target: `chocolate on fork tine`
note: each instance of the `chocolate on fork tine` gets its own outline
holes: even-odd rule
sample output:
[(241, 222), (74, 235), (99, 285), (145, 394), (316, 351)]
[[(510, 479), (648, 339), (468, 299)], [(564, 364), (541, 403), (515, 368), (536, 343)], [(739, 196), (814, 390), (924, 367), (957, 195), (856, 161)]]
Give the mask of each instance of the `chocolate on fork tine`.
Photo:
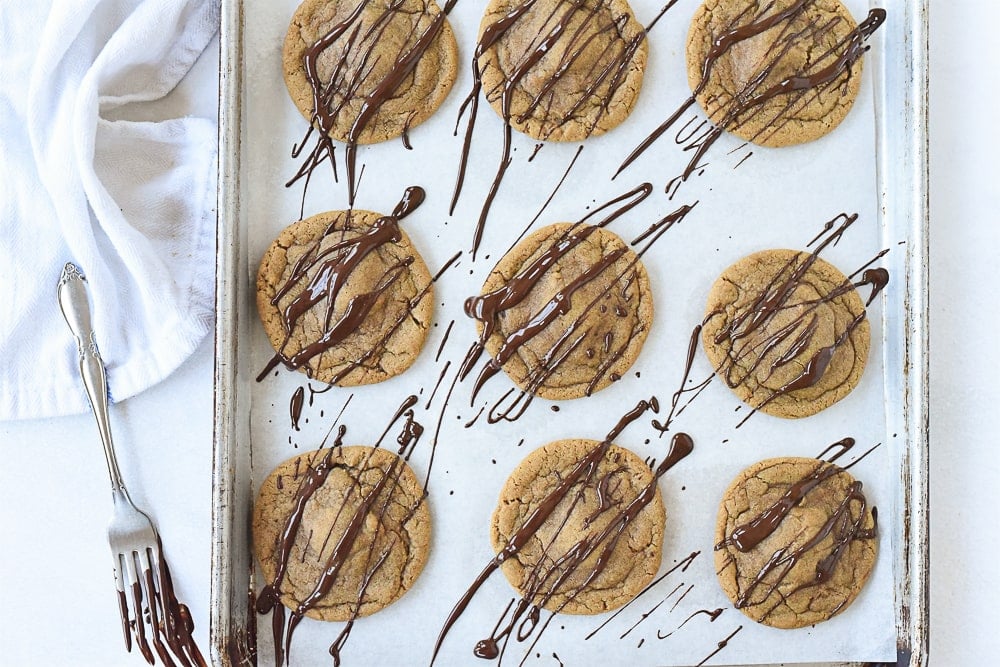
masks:
[(118, 466), (110, 431), (106, 369), (96, 344), (96, 338), (92, 325), (85, 277), (74, 264), (66, 264), (58, 285), (58, 299), (63, 314), (77, 342), (81, 373), (103, 444), (111, 482), (114, 510), (108, 530), (109, 541), (114, 559), (114, 572), (126, 649), (131, 652), (133, 638), (144, 658), (151, 665), (156, 664), (154, 649), (164, 666), (201, 667), (207, 665), (191, 636), (193, 628), (187, 608), (175, 599), (159, 537), (148, 515), (136, 507), (129, 497)]

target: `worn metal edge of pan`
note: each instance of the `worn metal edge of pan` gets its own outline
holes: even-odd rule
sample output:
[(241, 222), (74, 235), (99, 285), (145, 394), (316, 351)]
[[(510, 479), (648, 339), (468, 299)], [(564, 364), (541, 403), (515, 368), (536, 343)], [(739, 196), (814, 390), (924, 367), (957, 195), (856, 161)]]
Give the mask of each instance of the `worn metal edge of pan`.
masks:
[(246, 350), (239, 345), (239, 330), (249, 314), (245, 244), (245, 227), (242, 223), (240, 197), (243, 76), (243, 0), (222, 0), (220, 30), (218, 194), (217, 209), (215, 360), (214, 379), (213, 486), (210, 613), (210, 656), (214, 666), (256, 665), (256, 634), (251, 602), (253, 576), (249, 534), (252, 459), (249, 437), (249, 415), (248, 394), (240, 390), (246, 371)]
[(902, 392), (886, 394), (887, 412), (902, 438), (894, 438), (895, 446), (902, 448), (898, 502), (904, 518), (895, 537), (895, 561), (898, 665), (917, 667), (928, 664), (930, 627), (929, 608), (930, 503), (929, 498), (929, 225), (928, 46), (929, 0), (897, 0), (891, 9), (903, 19), (892, 26), (895, 39), (885, 40), (889, 47), (876, 53), (876, 119), (879, 142), (878, 180), (885, 247), (894, 247), (901, 232), (908, 232), (901, 272), (906, 284), (888, 294), (884, 313), (902, 313), (901, 350), (887, 350), (886, 372), (902, 378)]
[[(900, 233), (906, 233), (906, 244), (893, 261), (903, 288), (886, 292), (882, 331), (901, 327), (898, 345), (884, 345), (886, 388), (901, 382), (900, 393), (888, 392), (885, 398), (890, 430), (903, 436), (886, 445), (900, 448), (900, 483), (896, 509), (905, 517), (894, 536), (898, 666), (920, 667), (929, 663), (929, 331), (929, 323), (928, 0), (872, 2), (889, 10), (891, 18), (886, 28), (895, 33), (891, 40), (883, 34), (871, 55), (874, 70), (879, 212), (884, 245), (895, 248)], [(215, 393), (210, 624), (211, 660), (222, 666), (256, 664), (254, 620), (250, 606), (253, 578), (248, 532), (251, 457), (246, 406), (238, 387), (244, 373), (237, 333), (247, 312), (247, 257), (241, 252), (245, 230), (241, 223), (239, 190), (242, 114), (242, 54), (243, 0), (222, 0), (220, 52), (219, 157), (215, 356)]]

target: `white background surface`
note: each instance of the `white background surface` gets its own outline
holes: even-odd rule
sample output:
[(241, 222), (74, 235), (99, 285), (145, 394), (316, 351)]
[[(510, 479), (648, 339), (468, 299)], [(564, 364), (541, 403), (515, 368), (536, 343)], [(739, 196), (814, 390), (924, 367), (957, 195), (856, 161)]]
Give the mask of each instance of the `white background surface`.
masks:
[[(994, 450), (1000, 429), (997, 423), (1000, 313), (992, 274), (1000, 244), (997, 212), (1000, 208), (1000, 141), (993, 116), (1000, 100), (997, 85), (1000, 50), (994, 27), (1000, 24), (1000, 6), (991, 0), (934, 1), (931, 8), (932, 316), (932, 435), (931, 656), (934, 665), (993, 665), (1000, 648), (996, 555), (1000, 545), (991, 509), (1000, 503), (1000, 459)], [(0, 665), (142, 665), (141, 657), (124, 655), (111, 575), (111, 563), (104, 532), (110, 512), (106, 471), (91, 416), (0, 424), (0, 656)], [(112, 410), (113, 427), (122, 451), (122, 468), (139, 506), (151, 508), (164, 539), (179, 597), (193, 609), (199, 643), (207, 651), (211, 484), (212, 348), (210, 340), (168, 381)], [(138, 110), (149, 117), (185, 114), (212, 115), (215, 103), (215, 54), (214, 45), (163, 108)]]

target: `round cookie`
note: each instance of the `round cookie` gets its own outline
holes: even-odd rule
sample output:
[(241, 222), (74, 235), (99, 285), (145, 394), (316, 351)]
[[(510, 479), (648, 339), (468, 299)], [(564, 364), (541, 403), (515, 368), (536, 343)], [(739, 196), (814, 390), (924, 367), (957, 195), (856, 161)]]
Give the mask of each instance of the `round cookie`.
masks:
[[(403, 372), (415, 361), (426, 337), (433, 309), (430, 271), (395, 218), (367, 210), (325, 212), (291, 224), (273, 241), (262, 257), (257, 280), (257, 306), (264, 328), (282, 363), (305, 372), (312, 379), (342, 386), (353, 386), (380, 382)], [(362, 258), (352, 265), (351, 254)], [(365, 255), (366, 244), (374, 245)], [(342, 285), (332, 279), (339, 275)]]
[[(348, 26), (317, 58), (317, 75), (324, 91), (335, 90), (328, 98), (326, 107), (334, 118), (329, 134), (333, 138), (347, 143), (368, 144), (399, 137), (431, 116), (448, 95), (457, 75), (458, 60), (457, 45), (453, 31), (437, 4), (432, 0), (305, 0), (293, 15), (283, 48), (283, 68), (286, 85), (293, 101), (303, 115), (313, 123), (314, 92), (306, 74), (304, 59), (309, 49), (339, 26)], [(397, 87), (390, 86), (371, 121), (352, 139), (350, 133), (365, 104), (377, 97), (376, 92), (420, 39), (438, 20), (443, 21), (436, 35)], [(345, 98), (344, 90), (352, 91)]]
[[(276, 586), (282, 604), (295, 611), (313, 592), (351, 522), (361, 516), (361, 527), (328, 592), (302, 611), (306, 616), (325, 621), (345, 621), (354, 617), (359, 591), (366, 578), (370, 576), (357, 616), (368, 616), (391, 604), (411, 588), (427, 561), (430, 541), (430, 514), (421, 485), (408, 465), (391, 451), (359, 445), (318, 450), (298, 455), (278, 465), (263, 482), (254, 507), (252, 528), (254, 548), (265, 584)], [(289, 530), (290, 520), (300, 494), (307, 496), (297, 529)], [(284, 563), (280, 563), (282, 535), (288, 532), (295, 537)], [(310, 495), (302, 491), (318, 480), (322, 482)], [(280, 567), (285, 567), (281, 580), (274, 582)], [(375, 567), (384, 554), (384, 562)], [(367, 499), (369, 507), (361, 507)]]
[(745, 257), (726, 269), (710, 289), (701, 336), (703, 347), (716, 373), (741, 399), (755, 409), (777, 417), (795, 418), (813, 415), (847, 396), (860, 381), (870, 349), (870, 327), (865, 315), (865, 305), (850, 280), (834, 266), (812, 254), (790, 250), (766, 250)]
[(741, 472), (723, 495), (716, 526), (715, 566), (722, 589), (738, 609), (755, 621), (777, 628), (797, 628), (821, 622), (839, 613), (855, 600), (874, 567), (877, 549), (875, 510), (867, 505), (859, 482), (836, 465), (815, 459), (787, 457), (761, 461)]
[[(562, 400), (582, 397), (601, 390), (622, 377), (637, 359), (652, 323), (653, 307), (648, 274), (638, 257), (616, 234), (603, 228), (582, 224), (558, 223), (538, 230), (519, 243), (499, 261), (484, 283), (483, 296), (504, 288), (522, 271), (555, 246), (574, 236), (584, 237), (577, 244), (560, 255), (548, 270), (541, 274), (521, 301), (497, 313), (493, 319), (494, 330), (485, 343), (486, 350), (497, 360), (500, 355), (510, 355), (502, 363), (503, 370), (524, 391), (547, 399)], [(531, 338), (514, 346), (519, 330), (537, 319), (542, 310), (551, 310), (558, 295), (567, 296), (568, 310), (558, 316)], [(483, 330), (483, 321), (476, 320), (481, 334)]]
[[(644, 28), (639, 24), (626, 0), (584, 0), (577, 6), (552, 0), (537, 0), (492, 44), (487, 44), (478, 62), (486, 98), (501, 117), (514, 128), (538, 140), (577, 141), (612, 130), (631, 113), (639, 94), (647, 58), (647, 47)], [(524, 4), (521, 0), (490, 0), (480, 26), (480, 42), (489, 28)], [(511, 83), (511, 78), (526, 66), (544, 40), (561, 25), (566, 27), (548, 51)], [(510, 109), (505, 113), (502, 98), (506, 87), (510, 89)]]
[[(590, 478), (585, 474), (565, 493), (552, 513), (520, 550), (503, 562), (501, 567), (507, 579), (525, 598), (550, 610), (573, 614), (596, 614), (617, 608), (634, 598), (655, 576), (660, 564), (666, 511), (658, 488), (652, 499), (623, 529), (604, 570), (584, 587), (585, 580), (594, 572), (598, 559), (618, 531), (608, 528), (626, 505), (635, 499), (648, 485), (655, 484), (653, 472), (637, 455), (621, 447), (610, 445)], [(547, 498), (579, 463), (602, 443), (592, 440), (572, 439), (553, 442), (533, 452), (520, 463), (503, 487), (492, 519), (490, 532), (493, 549), (499, 553), (532, 512)], [(564, 574), (566, 560), (560, 568), (552, 566), (586, 536), (593, 538), (607, 529), (610, 534), (552, 591), (553, 585)]]
[(779, 147), (812, 141), (832, 131), (850, 111), (861, 85), (862, 61), (859, 57), (834, 80), (818, 87), (775, 95), (760, 105), (733, 116), (740, 103), (770, 89), (789, 77), (816, 75), (847, 51), (850, 34), (858, 28), (855, 20), (839, 0), (807, 0), (799, 10), (762, 33), (737, 39), (714, 60), (707, 82), (702, 85), (704, 67), (716, 41), (723, 35), (796, 8), (800, 0), (776, 0), (767, 3), (756, 0), (705, 0), (692, 19), (686, 48), (688, 81), (699, 103), (712, 122), (743, 139), (764, 146)]

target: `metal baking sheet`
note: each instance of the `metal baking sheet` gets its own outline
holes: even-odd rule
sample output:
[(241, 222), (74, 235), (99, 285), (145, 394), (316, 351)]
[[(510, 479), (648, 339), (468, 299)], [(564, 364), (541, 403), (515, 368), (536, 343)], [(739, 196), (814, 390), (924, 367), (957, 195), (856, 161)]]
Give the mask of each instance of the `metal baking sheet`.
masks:
[[(880, 321), (873, 322), (873, 330), (883, 333), (875, 348), (880, 359), (866, 372), (866, 382), (875, 381), (884, 400), (885, 430), (892, 483), (882, 490), (879, 502), (898, 517), (891, 534), (882, 533), (893, 546), (891, 568), (895, 589), (896, 642), (899, 664), (925, 664), (927, 657), (928, 454), (927, 443), (927, 244), (926, 75), (926, 2), (879, 2), (891, 15), (865, 65), (871, 79), (869, 112), (874, 112), (875, 155), (873, 172), (878, 200), (863, 232), (858, 247), (866, 249), (894, 248), (883, 262), (893, 275), (892, 287), (885, 292)], [(281, 450), (251, 438), (251, 395), (257, 391), (252, 380), (261, 355), (259, 326), (251, 304), (252, 298), (251, 268), (259, 258), (261, 240), (248, 239), (247, 195), (239, 185), (247, 182), (243, 137), (254, 138), (247, 130), (246, 88), (260, 72), (244, 72), (244, 2), (224, 0), (220, 89), (220, 167), (216, 355), (216, 410), (213, 526), (212, 651), (215, 664), (247, 664), (255, 654), (257, 620), (247, 606), (253, 583), (253, 558), (249, 546), (248, 516), (254, 493), (253, 480), (265, 475)], [(500, 452), (502, 470), (496, 471), (488, 505), (511, 468), (530, 450), (554, 438), (539, 434), (533, 443), (511, 451), (512, 443), (489, 445), (488, 451)], [(474, 292), (489, 266), (473, 267), (465, 263), (448, 278), (461, 282), (449, 299)], [(441, 588), (442, 608), (448, 609), (485, 561), (481, 556), (449, 585)], [(258, 396), (254, 409), (287, 415), (287, 389), (274, 389), (274, 400), (262, 406)], [(438, 119), (442, 126), (451, 126), (456, 103), (465, 94), (461, 77)], [(432, 182), (420, 183), (441, 198), (450, 193), (452, 170)], [(684, 0), (663, 19), (683, 23), (697, 4), (697, 0)], [(427, 343), (422, 361), (429, 360), (450, 318), (438, 313), (436, 319), (441, 326)], [(466, 246), (470, 231), (453, 220), (449, 248)], [(432, 480), (432, 501), (461, 484), (444, 478)], [(632, 656), (630, 644), (608, 642), (601, 656)], [(326, 664), (330, 659), (325, 653), (311, 658), (299, 649), (294, 655), (292, 664)], [(741, 254), (731, 247), (726, 254), (710, 255), (715, 273)], [(682, 464), (675, 478), (664, 480), (669, 504), (685, 476)], [(573, 218), (570, 206), (549, 211), (540, 224)], [(344, 653), (347, 664), (363, 659), (361, 639), (351, 639), (355, 644)], [(557, 635), (542, 643), (542, 657), (554, 664), (549, 654), (560, 649)], [(434, 609), (423, 632), (435, 635), (444, 617)], [(850, 262), (866, 260), (861, 254), (846, 254), (829, 258), (851, 270)], [(806, 224), (809, 231), (823, 222), (823, 214), (837, 212), (819, 207)], [(371, 156), (371, 167), (387, 164), (385, 156), (403, 150), (396, 144), (381, 155)], [(479, 130), (476, 142), (496, 147), (497, 134)], [(633, 2), (639, 17), (648, 18), (656, 3)], [(276, 220), (275, 232), (297, 216), (298, 206), (284, 210), (286, 220)], [(801, 246), (812, 236), (804, 231), (799, 238), (784, 236), (784, 245)], [(462, 63), (466, 61), (471, 42), (468, 35), (459, 35)], [(668, 547), (664, 553), (664, 570), (683, 548)], [(699, 426), (685, 421), (677, 424), (699, 440)], [(393, 206), (395, 186), (379, 201), (383, 209)], [(731, 624), (744, 619), (731, 608), (723, 617)], [(286, 104), (287, 119), (303, 124), (284, 99), (274, 101)], [(361, 191), (378, 189), (371, 171)], [(538, 160), (552, 156), (555, 165), (558, 151), (545, 147)], [(440, 263), (442, 252), (425, 253), (432, 266)], [(705, 449), (721, 450), (715, 437), (705, 439)], [(485, 175), (493, 175), (489, 155), (481, 161)], [(386, 400), (397, 404), (402, 390), (400, 385)], [(347, 203), (340, 184), (334, 188), (341, 201), (340, 209)], [(665, 373), (664, 382), (673, 387), (676, 371)], [(482, 543), (475, 553), (488, 553), (484, 526)], [(668, 504), (668, 513), (674, 516), (687, 510)], [(645, 456), (640, 439), (637, 443), (623, 442)], [(413, 134), (417, 154), (424, 148), (417, 142), (430, 140)], [(465, 195), (468, 210), (478, 210), (472, 201), (477, 196)], [(419, 231), (415, 236), (421, 249), (434, 241), (426, 236), (421, 246)], [(649, 212), (633, 225), (648, 224), (653, 213)], [(498, 575), (493, 583), (497, 591), (507, 585)], [(642, 393), (634, 388), (615, 404)], [(456, 332), (463, 326), (468, 343), (468, 322), (455, 323)], [(728, 654), (720, 651), (715, 664), (725, 664)], [(260, 4), (246, 3), (256, 18)], [(580, 437), (600, 437), (602, 433), (572, 433)], [(694, 305), (683, 312), (688, 318), (699, 309)], [(882, 378), (871, 378), (875, 367), (880, 367)], [(820, 448), (824, 435), (817, 435), (814, 449)], [(682, 49), (674, 48), (671, 56), (676, 62)], [(532, 144), (521, 141), (521, 151), (529, 151)], [(647, 370), (642, 356), (635, 369)], [(421, 580), (435, 576), (430, 566)], [(286, 158), (283, 174), (295, 163)], [(687, 197), (679, 193), (676, 204), (685, 203)], [(463, 275), (469, 268), (478, 269), (474, 276)], [(588, 147), (582, 155), (589, 156), (598, 151)], [(457, 152), (457, 140), (451, 142), (451, 153)], [(667, 356), (678, 359), (683, 352), (676, 351)], [(589, 400), (598, 405), (603, 393)], [(768, 455), (805, 452), (773, 451)], [(395, 623), (405, 622), (406, 616), (396, 616)], [(469, 640), (452, 635), (450, 642)], [(287, 457), (301, 450), (285, 449)], [(294, 384), (300, 379), (291, 376), (285, 380)], [(306, 211), (319, 211), (325, 208), (310, 206)], [(493, 112), (486, 107), (480, 111), (485, 116)], [(721, 395), (726, 390), (716, 385), (715, 391)], [(302, 442), (302, 450), (316, 445)], [(250, 57), (247, 62), (259, 62), (260, 57)], [(724, 193), (709, 195), (724, 200)], [(597, 626), (601, 618), (585, 626)], [(276, 28), (283, 35), (284, 24)], [(488, 516), (477, 519), (483, 525)], [(668, 395), (672, 389), (657, 391)], [(690, 238), (698, 238), (693, 229)], [(692, 301), (704, 298), (700, 293)]]

